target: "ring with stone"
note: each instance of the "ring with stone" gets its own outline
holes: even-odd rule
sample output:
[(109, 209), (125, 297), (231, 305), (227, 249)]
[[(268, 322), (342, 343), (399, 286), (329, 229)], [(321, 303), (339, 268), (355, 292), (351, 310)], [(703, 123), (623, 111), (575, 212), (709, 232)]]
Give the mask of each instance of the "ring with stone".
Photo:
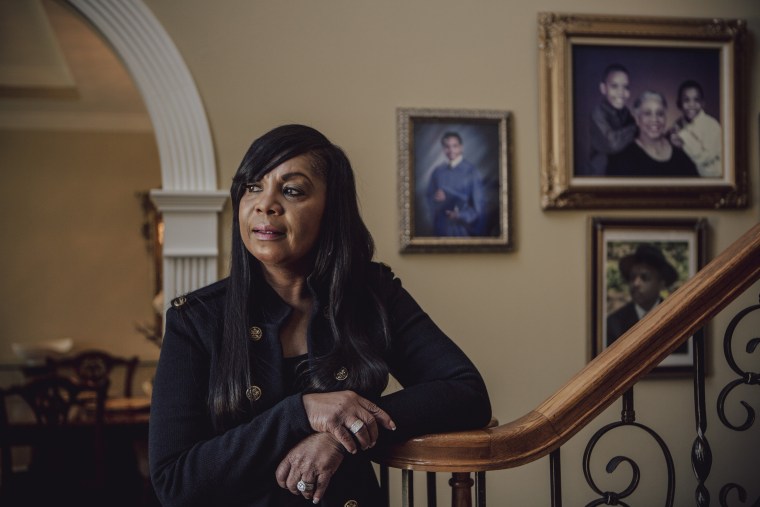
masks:
[(364, 426), (364, 422), (358, 419), (350, 426), (349, 430), (350, 430), (352, 434), (355, 434), (359, 432)]
[(300, 480), (297, 484), (297, 489), (301, 492), (309, 492), (314, 490), (314, 484)]

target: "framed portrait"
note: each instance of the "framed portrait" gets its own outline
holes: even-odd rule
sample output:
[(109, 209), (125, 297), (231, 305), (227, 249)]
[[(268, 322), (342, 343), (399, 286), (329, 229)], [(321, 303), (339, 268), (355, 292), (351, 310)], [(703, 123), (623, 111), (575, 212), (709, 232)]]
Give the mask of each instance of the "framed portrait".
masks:
[[(706, 262), (706, 238), (707, 220), (698, 218), (649, 219), (603, 218), (591, 218), (591, 260), (592, 288), (591, 292), (592, 358), (616, 340), (645, 315), (693, 276)], [(689, 373), (693, 368), (693, 338), (689, 339), (653, 370), (654, 374)]]
[(505, 251), (512, 249), (512, 230), (510, 218), (509, 112), (502, 111), (399, 108), (397, 112), (399, 174), (399, 207), (401, 211), (400, 235), (401, 253), (422, 252), (482, 252)]
[(541, 204), (544, 209), (645, 208), (744, 208), (748, 199), (746, 91), (746, 23), (742, 20), (657, 18), (541, 13), (539, 17), (539, 48)]

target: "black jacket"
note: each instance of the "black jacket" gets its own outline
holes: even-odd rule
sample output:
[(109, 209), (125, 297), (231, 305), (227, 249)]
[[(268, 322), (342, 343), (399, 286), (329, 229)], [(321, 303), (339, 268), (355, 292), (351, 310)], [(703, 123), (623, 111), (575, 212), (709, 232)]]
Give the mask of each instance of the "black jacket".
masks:
[[(249, 421), (220, 434), (213, 431), (207, 403), (210, 373), (220, 341), (227, 279), (177, 299), (166, 315), (166, 330), (153, 388), (149, 443), (151, 476), (158, 497), (164, 506), (277, 506), (283, 492), (276, 482), (274, 471), (286, 453), (312, 432), (299, 394), (286, 396), (283, 378), (279, 331), (291, 310), (270, 288), (262, 307), (251, 309), (249, 327), (260, 329), (247, 338), (255, 385), (260, 392)], [(490, 404), (483, 380), (471, 361), (431, 320), (404, 289), (387, 266), (372, 263), (370, 282), (386, 307), (393, 340), (385, 358), (392, 374), (405, 389), (389, 394), (363, 393), (391, 415), (398, 428), (396, 432), (381, 432), (380, 442), (405, 438), (420, 434), (484, 427), (491, 417)], [(379, 490), (368, 455), (361, 451), (355, 455), (347, 455), (331, 482), (321, 503), (324, 507), (351, 505), (362, 507), (379, 505)], [(307, 338), (310, 359), (328, 346), (331, 340), (326, 320), (321, 311), (314, 310)]]
[(638, 322), (639, 318), (635, 308), (635, 304), (631, 301), (611, 314), (607, 318), (607, 341), (606, 345), (609, 346), (627, 331), (635, 324)]

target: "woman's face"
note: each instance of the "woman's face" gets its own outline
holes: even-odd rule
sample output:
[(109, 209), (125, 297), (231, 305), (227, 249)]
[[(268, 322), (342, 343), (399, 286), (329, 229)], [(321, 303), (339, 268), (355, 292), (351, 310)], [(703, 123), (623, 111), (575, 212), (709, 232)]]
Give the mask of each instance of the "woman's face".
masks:
[(326, 204), (326, 183), (323, 176), (313, 168), (309, 156), (301, 155), (288, 160), (275, 168), (256, 181), (249, 182), (239, 205), (239, 224), (241, 237), (247, 249), (266, 268), (285, 269), (305, 274), (311, 271), (312, 260), (311, 253), (319, 235), (321, 222)]
[(655, 98), (648, 98), (643, 101), (638, 109), (636, 118), (639, 129), (639, 136), (652, 139), (658, 139), (663, 136), (665, 130), (666, 122), (665, 109), (661, 101)]

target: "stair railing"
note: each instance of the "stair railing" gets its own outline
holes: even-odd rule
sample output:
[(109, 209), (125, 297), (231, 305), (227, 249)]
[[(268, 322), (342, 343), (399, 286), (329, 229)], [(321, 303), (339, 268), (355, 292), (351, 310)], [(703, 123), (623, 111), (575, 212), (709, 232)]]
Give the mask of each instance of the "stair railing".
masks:
[[(760, 222), (749, 230), (612, 344), (599, 354), (565, 384), (532, 411), (511, 422), (478, 430), (426, 435), (392, 446), (375, 459), (381, 466), (401, 469), (405, 471), (452, 472), (452, 506), (459, 507), (471, 505), (472, 471), (477, 473), (478, 483), (476, 495), (484, 495), (484, 472), (518, 467), (551, 454), (588, 424), (697, 331), (760, 278)], [(405, 473), (403, 477), (406, 493), (411, 489), (410, 477)], [(553, 462), (551, 475), (560, 474)], [(381, 481), (388, 476), (384, 469), (381, 474)]]

